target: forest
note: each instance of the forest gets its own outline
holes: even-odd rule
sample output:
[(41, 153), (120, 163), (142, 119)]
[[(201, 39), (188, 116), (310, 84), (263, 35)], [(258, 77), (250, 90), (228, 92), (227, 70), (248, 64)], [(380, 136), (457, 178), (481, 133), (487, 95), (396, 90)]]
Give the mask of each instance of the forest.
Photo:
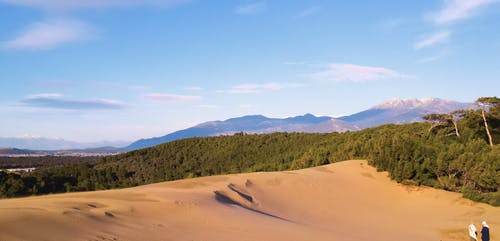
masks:
[(253, 134), (238, 133), (232, 136), (207, 137), (185, 139), (166, 143), (153, 147), (113, 156), (104, 157), (94, 162), (88, 162), (42, 167), (30, 173), (14, 173), (0, 172), (0, 197), (13, 197), (77, 191), (87, 191), (129, 187), (158, 182), (213, 175), (262, 171), (278, 171), (305, 168), (353, 159), (365, 159), (380, 171), (387, 171), (391, 179), (409, 185), (423, 185), (461, 193), (467, 198), (500, 207), (500, 99), (495, 97), (484, 97), (476, 100), (477, 108), (446, 113), (435, 113), (424, 116), (424, 122), (401, 125), (390, 124), (353, 132), (321, 134), (291, 133)]
[(0, 156), (0, 169), (21, 168), (37, 168), (47, 166), (55, 166), (67, 164), (74, 164), (86, 162), (92, 162), (98, 160), (101, 156), (63, 156), (47, 155), (42, 156), (22, 156), (18, 157)]

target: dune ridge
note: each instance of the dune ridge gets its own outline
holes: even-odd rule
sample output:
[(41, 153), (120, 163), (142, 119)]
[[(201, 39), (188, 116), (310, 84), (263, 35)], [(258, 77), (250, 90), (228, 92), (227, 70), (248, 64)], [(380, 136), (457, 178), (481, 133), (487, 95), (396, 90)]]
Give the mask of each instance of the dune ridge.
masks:
[(0, 240), (200, 240), (340, 240), (345, 241), (412, 240), (467, 240), (467, 226), (472, 220), (479, 229), (481, 220), (488, 220), (491, 230), (491, 241), (500, 237), (500, 209), (462, 198), (460, 194), (424, 187), (403, 186), (390, 180), (385, 172), (378, 172), (363, 160), (352, 160), (318, 167), (295, 171), (225, 175), (173, 181), (117, 190), (62, 194), (23, 198), (0, 200)]

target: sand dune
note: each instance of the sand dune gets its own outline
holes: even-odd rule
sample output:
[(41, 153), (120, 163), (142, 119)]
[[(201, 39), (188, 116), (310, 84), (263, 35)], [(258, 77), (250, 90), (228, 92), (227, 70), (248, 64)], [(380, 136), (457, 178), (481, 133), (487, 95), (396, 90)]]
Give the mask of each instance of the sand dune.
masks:
[(364, 161), (348, 161), (325, 166), (296, 171), (241, 174), (200, 178), (161, 183), (127, 189), (0, 200), (0, 240), (191, 240), (217, 241), (230, 240), (328, 240), (355, 241), (402, 240), (406, 241), (439, 240), (468, 240), (466, 226), (472, 221), (480, 229), (480, 222), (485, 219), (490, 223), (492, 240), (500, 239), (500, 209), (463, 199), (459, 194), (428, 188), (403, 186), (389, 180), (386, 173), (378, 173)]

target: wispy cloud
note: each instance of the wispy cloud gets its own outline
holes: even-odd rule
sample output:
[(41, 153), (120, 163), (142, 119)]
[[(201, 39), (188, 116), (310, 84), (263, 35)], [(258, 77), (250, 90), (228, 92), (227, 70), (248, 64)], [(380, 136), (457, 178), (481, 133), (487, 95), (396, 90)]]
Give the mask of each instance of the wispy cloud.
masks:
[(0, 3), (5, 3), (9, 4), (43, 9), (52, 10), (69, 10), (87, 8), (99, 8), (118, 7), (123, 6), (146, 5), (151, 5), (168, 6), (177, 4), (187, 2), (187, 0), (0, 0)]
[(301, 12), (300, 12), (299, 16), (301, 17), (305, 17), (313, 15), (321, 11), (322, 8), (318, 6), (312, 6), (314, 7), (310, 7), (305, 9)]
[[(64, 19), (50, 20), (37, 22), (27, 27), (24, 31), (20, 33), (12, 39), (4, 42), (0, 42), (0, 48), (5, 49), (20, 49), (43, 50), (54, 48), (64, 44), (90, 39), (95, 37), (95, 33), (88, 25), (80, 21)], [(87, 9), (98, 9), (115, 7), (136, 6), (142, 5), (167, 6), (175, 5), (189, 1), (191, 0), (0, 0), (0, 4), (7, 4), (44, 10), (51, 13), (59, 13), (55, 15), (63, 15), (68, 16), (67, 12), (72, 10)]]
[(264, 11), (267, 7), (267, 5), (263, 2), (257, 2), (253, 3), (247, 4), (237, 6), (234, 11), (236, 14), (243, 15), (251, 15), (260, 13)]
[(394, 70), (386, 68), (380, 67), (363, 66), (351, 64), (339, 63), (333, 63), (328, 65), (326, 69), (312, 74), (311, 73), (310, 77), (317, 80), (331, 82), (348, 81), (357, 82), (377, 80), (394, 79), (410, 79), (415, 78), (414, 76), (402, 74)]
[(13, 39), (2, 43), (2, 47), (5, 49), (27, 49), (38, 50), (51, 49), (68, 43), (91, 39), (94, 35), (93, 31), (85, 24), (78, 21), (57, 19), (59, 20), (54, 20), (34, 23)]
[(440, 55), (433, 55), (435, 56), (426, 57), (418, 60), (418, 63), (427, 63), (436, 61), (440, 59), (441, 58), (443, 57)]
[(124, 108), (124, 104), (119, 101), (107, 99), (69, 99), (60, 94), (54, 93), (43, 93), (41, 94), (31, 95), (23, 99), (22, 102), (28, 106), (44, 108), (60, 109), (75, 110), (98, 109), (120, 109)]
[(262, 84), (243, 84), (234, 86), (229, 89), (225, 90), (219, 90), (216, 92), (221, 93), (242, 94), (260, 93), (261, 92), (265, 91), (280, 90), (286, 88), (297, 87), (301, 87), (305, 85), (298, 83), (264, 83)]
[(170, 94), (150, 93), (152, 94), (147, 94), (143, 96), (147, 99), (154, 100), (152, 101), (171, 102), (187, 102), (199, 100), (201, 99), (201, 96), (184, 95)]
[(437, 32), (433, 34), (425, 36), (419, 40), (419, 41), (414, 44), (414, 48), (417, 49), (434, 46), (440, 44), (448, 42), (450, 37), (451, 33), (450, 31), (440, 31), (442, 32)]
[(490, 4), (500, 2), (499, 0), (445, 0), (444, 3), (444, 7), (439, 11), (430, 15), (432, 21), (436, 24), (447, 24), (451, 23), (468, 18), (473, 15), (477, 13), (480, 9)]
[(448, 50), (443, 50), (436, 54), (431, 56), (419, 59), (417, 62), (423, 64), (433, 62), (445, 57), (450, 54), (450, 51)]

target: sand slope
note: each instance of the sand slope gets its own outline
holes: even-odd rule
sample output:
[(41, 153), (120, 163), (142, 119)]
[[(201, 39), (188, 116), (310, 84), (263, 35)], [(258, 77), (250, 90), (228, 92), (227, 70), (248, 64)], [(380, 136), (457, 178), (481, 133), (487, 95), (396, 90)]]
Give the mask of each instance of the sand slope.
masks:
[(347, 241), (364, 240), (368, 241), (389, 240), (421, 241), (426, 240), (467, 240), (467, 226), (471, 220), (480, 228), (480, 223), (484, 218), (490, 223), (492, 240), (500, 239), (500, 209), (463, 199), (459, 194), (428, 188), (406, 187), (389, 180), (386, 173), (378, 173), (364, 161), (347, 161), (326, 166), (296, 171), (218, 176), (168, 182), (119, 190), (66, 194), (4, 200), (0, 200), (0, 240), (205, 240), (221, 241), (226, 240), (332, 240)]

